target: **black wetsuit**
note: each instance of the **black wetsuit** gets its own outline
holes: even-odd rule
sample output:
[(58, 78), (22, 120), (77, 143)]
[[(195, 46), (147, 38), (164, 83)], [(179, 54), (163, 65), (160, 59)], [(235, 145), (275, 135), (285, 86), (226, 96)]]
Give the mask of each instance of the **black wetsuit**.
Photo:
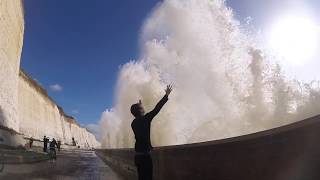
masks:
[(152, 149), (153, 148), (151, 144), (150, 137), (150, 128), (152, 119), (157, 115), (163, 106), (167, 101), (169, 96), (165, 95), (157, 104), (153, 110), (143, 116), (136, 117), (133, 121), (131, 125), (132, 128), (134, 132), (136, 141), (135, 146), (136, 155), (135, 156), (135, 163), (137, 167), (138, 170), (139, 180), (152, 180), (152, 171), (153, 167), (152, 163), (152, 159), (149, 153)]

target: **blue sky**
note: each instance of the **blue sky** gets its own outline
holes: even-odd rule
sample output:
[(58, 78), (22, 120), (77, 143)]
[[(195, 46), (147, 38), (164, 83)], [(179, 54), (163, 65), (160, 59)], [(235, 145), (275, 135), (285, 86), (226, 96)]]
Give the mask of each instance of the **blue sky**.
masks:
[[(21, 65), (31, 76), (39, 81), (48, 91), (50, 96), (54, 98), (58, 104), (62, 106), (67, 113), (76, 117), (80, 123), (84, 124), (98, 121), (102, 112), (107, 108), (112, 107), (113, 91), (119, 66), (131, 59), (135, 59), (138, 53), (138, 45), (139, 31), (144, 19), (155, 5), (158, 1), (152, 0), (125, 1), (111, 0), (28, 0), (24, 1), (25, 15), (25, 34)], [(53, 91), (49, 86), (58, 84), (62, 88), (61, 91)]]
[[(48, 91), (50, 96), (54, 98), (58, 104), (62, 106), (68, 114), (75, 116), (81, 124), (97, 123), (102, 112), (106, 109), (112, 107), (113, 92), (117, 77), (119, 66), (138, 56), (139, 52), (138, 42), (140, 29), (145, 19), (159, 1), (155, 0), (41, 0), (25, 0), (25, 34), (21, 65), (31, 76), (39, 81)], [(243, 22), (250, 15), (253, 19), (253, 24), (257, 29), (263, 28), (267, 25), (282, 12), (288, 9), (288, 3), (292, 0), (270, 0), (266, 1), (258, 0), (230, 0), (226, 3), (234, 10), (236, 18)], [(305, 3), (316, 9), (320, 4), (315, 0), (310, 0)]]

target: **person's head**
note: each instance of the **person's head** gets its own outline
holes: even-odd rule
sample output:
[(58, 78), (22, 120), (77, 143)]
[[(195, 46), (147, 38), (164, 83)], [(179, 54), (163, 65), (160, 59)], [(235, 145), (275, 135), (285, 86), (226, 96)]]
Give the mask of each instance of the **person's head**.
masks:
[(141, 100), (139, 100), (139, 103), (133, 104), (130, 109), (131, 113), (136, 117), (141, 116), (143, 116), (145, 112), (142, 104)]

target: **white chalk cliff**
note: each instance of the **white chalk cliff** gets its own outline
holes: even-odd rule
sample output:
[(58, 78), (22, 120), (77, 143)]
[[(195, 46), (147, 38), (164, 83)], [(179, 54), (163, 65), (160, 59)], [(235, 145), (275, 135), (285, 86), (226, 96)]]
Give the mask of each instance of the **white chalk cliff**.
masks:
[(92, 133), (88, 132), (85, 128), (81, 127), (74, 118), (65, 114), (62, 108), (57, 105), (52, 98), (49, 97), (45, 89), (24, 72), (20, 68), (20, 60), (23, 42), (24, 24), (23, 5), (21, 0), (1, 0), (0, 3), (0, 144), (6, 144), (6, 139), (8, 139), (8, 130), (17, 132), (27, 137), (32, 137), (36, 139), (42, 139), (43, 135), (62, 141), (62, 143), (72, 144), (73, 137), (79, 146), (85, 148), (98, 147), (100, 144)]

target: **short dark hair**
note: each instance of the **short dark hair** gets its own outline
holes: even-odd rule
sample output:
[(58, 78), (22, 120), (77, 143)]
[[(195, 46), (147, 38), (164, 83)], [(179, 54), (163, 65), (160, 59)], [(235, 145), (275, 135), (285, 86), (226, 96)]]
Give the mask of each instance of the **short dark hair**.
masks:
[(140, 107), (139, 103), (135, 103), (137, 104), (133, 104), (130, 109), (131, 113), (136, 117), (140, 115), (140, 111), (139, 110)]

